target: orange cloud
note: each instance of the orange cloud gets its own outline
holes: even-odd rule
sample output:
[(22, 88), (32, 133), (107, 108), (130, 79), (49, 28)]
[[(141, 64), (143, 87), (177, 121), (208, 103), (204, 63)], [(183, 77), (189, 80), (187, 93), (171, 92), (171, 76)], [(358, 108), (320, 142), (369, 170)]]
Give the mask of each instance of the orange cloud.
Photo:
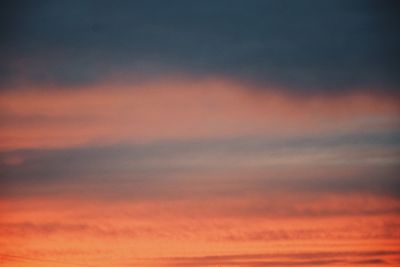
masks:
[(384, 96), (368, 95), (360, 93), (333, 97), (315, 97), (309, 98), (281, 93), (273, 88), (259, 89), (232, 81), (222, 80), (209, 80), (197, 81), (181, 79), (183, 80), (163, 80), (139, 84), (128, 84), (109, 83), (86, 88), (78, 88), (69, 90), (53, 88), (26, 88), (22, 90), (0, 92), (0, 103), (3, 113), (0, 138), (3, 149), (42, 147), (63, 147), (88, 143), (109, 143), (126, 141), (135, 142), (145, 142), (164, 139), (182, 139), (216, 137), (234, 137), (246, 135), (265, 135), (269, 136), (296, 135), (311, 133), (325, 133), (329, 131), (348, 132), (364, 129), (375, 130), (398, 127), (398, 119), (399, 109), (395, 99)]

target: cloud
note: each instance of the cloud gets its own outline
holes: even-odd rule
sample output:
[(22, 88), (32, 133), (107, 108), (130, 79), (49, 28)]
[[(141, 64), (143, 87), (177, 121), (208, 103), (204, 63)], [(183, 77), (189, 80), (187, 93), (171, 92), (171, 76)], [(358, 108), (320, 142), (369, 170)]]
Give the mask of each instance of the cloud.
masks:
[(112, 4), (106, 1), (38, 1), (9, 1), (2, 4), (2, 32), (0, 77), (3, 89), (11, 87), (16, 83), (57, 84), (68, 88), (101, 81), (112, 76), (127, 80), (138, 80), (179, 73), (185, 73), (197, 76), (226, 76), (263, 85), (278, 85), (300, 94), (317, 93), (337, 93), (359, 88), (396, 93), (399, 83), (398, 74), (399, 67), (397, 59), (400, 40), (397, 25), (396, 1), (321, 1), (294, 2), (290, 1), (228, 1), (220, 0), (195, 2), (177, 1), (137, 1), (133, 2), (119, 1)]
[(398, 129), (399, 123), (399, 110), (396, 99), (382, 94), (373, 96), (363, 93), (358, 93), (337, 97), (319, 97), (307, 98), (285, 94), (274, 88), (267, 92), (257, 92), (236, 81), (215, 79), (199, 81), (182, 77), (176, 80), (155, 80), (147, 83), (123, 84), (112, 82), (99, 86), (84, 87), (79, 90), (52, 90), (47, 88), (30, 87), (23, 91), (3, 91), (0, 95), (1, 116), (0, 133), (1, 149), (11, 150), (17, 148), (48, 148), (76, 146), (89, 143), (150, 142), (157, 140), (201, 138), (230, 138), (248, 135), (261, 135), (270, 137), (315, 134), (325, 135), (331, 132), (348, 133), (364, 131), (377, 131)]
[(388, 256), (399, 255), (397, 251), (389, 251), (368, 251), (354, 252), (350, 251), (338, 252), (316, 252), (294, 253), (258, 254), (226, 255), (213, 255), (197, 257), (183, 257), (165, 258), (166, 262), (165, 266), (215, 266), (219, 265), (230, 266), (329, 266), (338, 264), (351, 265), (387, 264), (384, 257)]
[(109, 194), (122, 197), (169, 197), (182, 195), (215, 196), (219, 194), (234, 195), (244, 190), (255, 195), (269, 194), (273, 192), (303, 192), (345, 194), (358, 193), (398, 196), (398, 141), (395, 133), (386, 134), (354, 135), (343, 136), (272, 139), (248, 137), (229, 139), (198, 139), (183, 141), (163, 141), (146, 144), (125, 143), (100, 146), (88, 146), (60, 149), (24, 149), (4, 152), (0, 153), (0, 169), (3, 174), (1, 180), (9, 193), (28, 190), (32, 192), (43, 193), (59, 188), (65, 192), (79, 190), (88, 194), (92, 189), (101, 195), (109, 191)]

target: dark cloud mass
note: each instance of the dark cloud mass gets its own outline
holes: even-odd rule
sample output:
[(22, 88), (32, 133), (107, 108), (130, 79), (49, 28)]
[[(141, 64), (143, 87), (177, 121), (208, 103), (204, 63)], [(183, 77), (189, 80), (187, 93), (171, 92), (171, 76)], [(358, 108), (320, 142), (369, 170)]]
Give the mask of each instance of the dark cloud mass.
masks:
[(398, 31), (398, 5), (397, 1), (231, 1), (176, 1), (3, 1), (1, 10), (1, 51), (0, 80), (2, 88), (8, 88), (23, 81), (41, 84), (54, 83), (68, 87), (101, 81), (112, 75), (125, 79), (139, 79), (178, 73), (197, 76), (220, 75), (259, 84), (283, 87), (300, 92), (341, 92), (354, 88), (364, 88), (395, 93), (400, 81), (397, 74), (399, 68), (398, 53), (400, 42)]

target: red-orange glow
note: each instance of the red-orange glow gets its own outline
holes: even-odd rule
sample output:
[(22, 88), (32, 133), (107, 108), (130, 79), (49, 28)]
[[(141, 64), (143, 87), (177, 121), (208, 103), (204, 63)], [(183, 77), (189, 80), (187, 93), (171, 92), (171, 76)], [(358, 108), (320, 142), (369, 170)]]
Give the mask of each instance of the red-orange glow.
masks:
[[(175, 267), (173, 257), (205, 257), (211, 255), (241, 255), (266, 254), (263, 260), (272, 261), (280, 255), (287, 255), (287, 261), (295, 261), (295, 254), (320, 253), (333, 253), (342, 260), (340, 253), (356, 254), (382, 252), (379, 256), (389, 260), (398, 254), (394, 252), (399, 246), (398, 240), (400, 233), (397, 226), (400, 221), (398, 214), (386, 210), (399, 210), (400, 204), (396, 199), (368, 196), (328, 197), (292, 197), (278, 194), (268, 199), (246, 197), (214, 199), (210, 202), (202, 200), (146, 202), (114, 201), (109, 202), (59, 199), (22, 199), (18, 201), (2, 200), (1, 211), (3, 215), (0, 226), (2, 252), (6, 254), (71, 262), (80, 262), (87, 261), (96, 266), (129, 266), (142, 261), (143, 266), (162, 266), (168, 263)], [(278, 203), (282, 213), (261, 213), (257, 216), (250, 216), (245, 211), (268, 205), (269, 200)], [(34, 266), (3, 258), (2, 266)], [(381, 213), (370, 213), (369, 210), (383, 208)], [(336, 214), (344, 205), (348, 205), (347, 210)], [(236, 266), (225, 262), (222, 258), (220, 262), (226, 266)], [(309, 211), (325, 211), (322, 215)], [(290, 215), (294, 210), (298, 211), (297, 216)], [(285, 209), (291, 210), (290, 214), (285, 214)], [(368, 209), (362, 206), (368, 203)], [(212, 263), (203, 263), (207, 266)]]

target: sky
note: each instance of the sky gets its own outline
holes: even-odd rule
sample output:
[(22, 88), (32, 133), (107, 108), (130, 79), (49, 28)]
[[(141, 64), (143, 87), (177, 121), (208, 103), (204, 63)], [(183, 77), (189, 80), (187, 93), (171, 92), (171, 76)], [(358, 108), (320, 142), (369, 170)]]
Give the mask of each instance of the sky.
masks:
[(360, 0), (308, 0), (294, 1), (262, 0), (80, 1), (15, 0), (0, 3), (0, 267), (60, 267), (64, 266), (103, 267), (210, 267), (395, 266), (400, 264), (400, 60), (399, 5), (398, 1)]

